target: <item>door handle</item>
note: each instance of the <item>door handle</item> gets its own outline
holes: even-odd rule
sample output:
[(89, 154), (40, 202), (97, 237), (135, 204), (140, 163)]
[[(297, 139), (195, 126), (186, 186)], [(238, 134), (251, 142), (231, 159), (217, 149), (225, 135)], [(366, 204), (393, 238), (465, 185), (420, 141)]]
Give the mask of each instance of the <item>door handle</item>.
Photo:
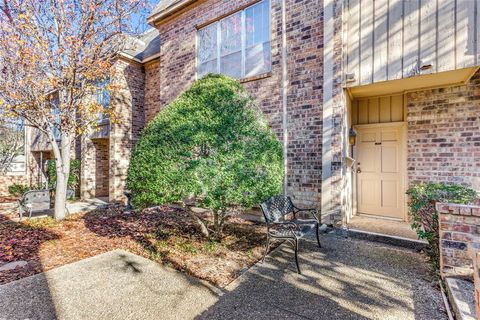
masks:
[(362, 172), (360, 167), (358, 167), (356, 171), (357, 174), (360, 174)]

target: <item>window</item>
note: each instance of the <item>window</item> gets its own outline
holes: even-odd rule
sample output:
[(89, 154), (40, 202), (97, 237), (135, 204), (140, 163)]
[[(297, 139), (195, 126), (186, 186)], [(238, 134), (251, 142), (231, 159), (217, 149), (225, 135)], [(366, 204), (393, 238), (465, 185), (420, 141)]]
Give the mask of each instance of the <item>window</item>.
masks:
[[(110, 105), (111, 96), (110, 95), (110, 91), (108, 90), (108, 86), (110, 82), (109, 78), (108, 80), (100, 81), (97, 84), (97, 88), (95, 94), (95, 99), (98, 104), (104, 108), (104, 110), (108, 110)], [(99, 115), (99, 122), (101, 123), (108, 122), (109, 120), (109, 115), (103, 112)]]
[(238, 79), (253, 76), (271, 71), (271, 46), (270, 39), (271, 35), (270, 20), (270, 0), (264, 0), (259, 3), (229, 16), (217, 22), (198, 30), (198, 76), (201, 77), (209, 73), (222, 73)]

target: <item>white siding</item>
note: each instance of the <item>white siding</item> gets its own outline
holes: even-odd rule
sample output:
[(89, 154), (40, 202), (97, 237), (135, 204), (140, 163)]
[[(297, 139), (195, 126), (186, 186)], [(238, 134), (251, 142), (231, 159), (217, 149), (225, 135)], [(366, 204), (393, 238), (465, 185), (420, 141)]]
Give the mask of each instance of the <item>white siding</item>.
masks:
[(349, 72), (354, 73), (356, 76), (355, 86), (359, 84), (358, 80), (358, 76), (360, 73), (360, 66), (359, 62), (360, 54), (359, 48), (360, 40), (360, 6), (359, 4), (360, 0), (349, 0), (349, 3), (347, 19), (347, 39), (349, 39), (349, 54), (347, 54), (347, 63)]
[(373, 81), (373, 52), (374, 47), (373, 43), (373, 1), (369, 0), (360, 0), (360, 15), (361, 19), (360, 32), (360, 84), (367, 84)]
[(441, 72), (480, 65), (480, 0), (350, 0), (346, 0), (348, 13), (348, 28), (346, 49), (347, 53), (347, 73), (355, 73), (356, 81), (349, 83), (349, 86), (363, 85), (381, 81), (399, 79), (409, 77), (415, 74), (417, 65), (432, 64), (432, 68), (421, 73)]
[(387, 40), (388, 20), (388, 3), (383, 1), (375, 1), (374, 14), (374, 77), (373, 81), (376, 82), (383, 81), (387, 80), (387, 70), (384, 66), (387, 64), (388, 60)]

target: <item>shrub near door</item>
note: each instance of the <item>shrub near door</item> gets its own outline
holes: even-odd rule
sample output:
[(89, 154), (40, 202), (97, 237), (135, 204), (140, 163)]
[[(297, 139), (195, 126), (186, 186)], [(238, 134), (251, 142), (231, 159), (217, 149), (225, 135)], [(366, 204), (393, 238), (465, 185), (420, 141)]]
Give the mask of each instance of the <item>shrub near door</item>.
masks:
[(205, 236), (220, 239), (224, 224), (229, 216), (245, 208), (251, 207), (280, 192), (283, 178), (283, 163), (282, 146), (249, 95), (238, 81), (222, 75), (209, 75), (197, 82), (188, 90), (163, 110), (147, 127), (141, 137), (133, 153), (128, 173), (127, 187), (132, 193), (134, 206), (145, 207), (180, 201), (190, 197), (196, 199), (202, 207), (211, 209), (214, 221), (210, 224), (194, 215)]
[(453, 185), (437, 183), (421, 183), (411, 187), (407, 192), (410, 197), (409, 206), (412, 222), (411, 226), (417, 233), (419, 238), (427, 240), (429, 244), (429, 255), (436, 270), (440, 269), (439, 254), (439, 228), (438, 213), (435, 207), (435, 203), (441, 202), (459, 204), (473, 204), (477, 197), (476, 191), (467, 187), (459, 185)]

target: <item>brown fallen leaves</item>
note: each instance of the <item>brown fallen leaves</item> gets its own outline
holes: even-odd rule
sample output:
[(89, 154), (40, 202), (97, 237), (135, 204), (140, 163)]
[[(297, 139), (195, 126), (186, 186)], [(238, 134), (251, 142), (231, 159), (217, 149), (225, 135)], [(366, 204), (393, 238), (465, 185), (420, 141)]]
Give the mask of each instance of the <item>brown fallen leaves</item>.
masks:
[(175, 208), (166, 206), (137, 212), (126, 212), (121, 208), (110, 208), (71, 217), (58, 224), (50, 218), (18, 222), (14, 222), (5, 218), (0, 221), (0, 263), (23, 260), (29, 262), (27, 267), (8, 271), (0, 272), (0, 284), (12, 281), (115, 249), (124, 249), (147, 258), (223, 287), (237, 277), (241, 271), (258, 261), (263, 254), (265, 229), (261, 225), (239, 219), (232, 219), (225, 230), (225, 237), (221, 243), (213, 242), (202, 237), (186, 212)]

